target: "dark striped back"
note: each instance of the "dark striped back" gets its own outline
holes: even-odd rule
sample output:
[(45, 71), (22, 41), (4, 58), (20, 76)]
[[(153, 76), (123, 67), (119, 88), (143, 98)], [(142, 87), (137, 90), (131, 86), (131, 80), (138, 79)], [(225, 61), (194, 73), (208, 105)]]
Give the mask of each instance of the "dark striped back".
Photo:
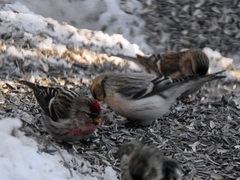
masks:
[(50, 102), (49, 108), (50, 112), (50, 117), (54, 120), (69, 118), (69, 113), (71, 106), (71, 105), (73, 101), (79, 94), (73, 91), (65, 89), (59, 89), (57, 94), (56, 94), (53, 102)]
[(18, 81), (21, 83), (26, 85), (33, 90), (35, 97), (39, 104), (41, 108), (42, 108), (46, 115), (51, 116), (52, 120), (56, 121), (60, 118), (68, 118), (69, 114), (69, 110), (70, 110), (73, 99), (80, 95), (79, 94), (73, 91), (67, 89), (61, 88), (55, 88), (42, 86), (26, 81), (21, 80), (23, 81)]

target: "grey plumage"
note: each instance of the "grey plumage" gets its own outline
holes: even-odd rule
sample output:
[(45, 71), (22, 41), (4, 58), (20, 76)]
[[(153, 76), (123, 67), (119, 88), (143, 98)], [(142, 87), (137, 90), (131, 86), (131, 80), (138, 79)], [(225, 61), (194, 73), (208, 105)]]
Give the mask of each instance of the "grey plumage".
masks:
[(160, 152), (155, 148), (151, 148), (146, 146), (143, 146), (140, 142), (136, 141), (132, 141), (132, 142), (125, 144), (119, 148), (118, 152), (117, 153), (121, 161), (121, 180), (180, 180), (182, 174), (181, 169), (177, 161), (170, 159), (161, 156)]
[(188, 76), (181, 78), (177, 78), (173, 79), (168, 77), (161, 77), (161, 78), (151, 74), (139, 73), (109, 73), (101, 74), (95, 78), (93, 82), (91, 87), (91, 91), (94, 97), (99, 100), (103, 101), (109, 105), (115, 112), (129, 119), (130, 120), (135, 121), (143, 125), (149, 125), (155, 120), (167, 113), (171, 106), (176, 100), (180, 96), (184, 93), (191, 89), (195, 88), (197, 86), (202, 85), (206, 82), (218, 79), (224, 78), (226, 76), (218, 75), (222, 72), (217, 72), (217, 73), (201, 76), (196, 75)]

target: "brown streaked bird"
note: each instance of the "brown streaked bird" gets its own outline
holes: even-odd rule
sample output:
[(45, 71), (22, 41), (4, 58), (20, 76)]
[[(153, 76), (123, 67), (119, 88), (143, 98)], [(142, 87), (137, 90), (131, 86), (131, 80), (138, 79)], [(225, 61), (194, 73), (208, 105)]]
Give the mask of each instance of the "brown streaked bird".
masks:
[(121, 146), (117, 153), (121, 161), (121, 180), (182, 180), (182, 171), (180, 166), (177, 161), (161, 156), (160, 152), (156, 148), (152, 148), (145, 146), (143, 146), (140, 142), (136, 141), (132, 141)]
[(201, 76), (196, 75), (188, 76), (183, 78), (179, 78), (173, 79), (169, 77), (158, 77), (152, 74), (138, 73), (106, 73), (98, 75), (93, 81), (91, 87), (91, 92), (94, 98), (100, 101), (104, 102), (114, 111), (118, 114), (125, 117), (130, 121), (138, 124), (145, 125), (149, 125), (157, 119), (161, 117), (168, 112), (171, 106), (176, 100), (177, 98), (190, 89), (209, 81), (224, 78), (225, 76), (218, 75), (223, 71), (217, 73)]
[(43, 116), (42, 120), (43, 124), (49, 133), (57, 139), (68, 142), (69, 141), (76, 141), (87, 137), (93, 133), (99, 125), (100, 122), (102, 121), (100, 117), (101, 108), (98, 102), (92, 98), (68, 89), (61, 87), (56, 87), (58, 88), (40, 86), (30, 82), (21, 80), (19, 82), (26, 85), (33, 90), (36, 99), (40, 106), (43, 110)]
[(116, 55), (124, 59), (130, 60), (140, 65), (145, 72), (157, 75), (158, 76), (168, 76), (172, 78), (178, 78), (187, 76), (192, 75), (206, 75), (208, 71), (209, 67), (209, 60), (205, 53), (202, 51), (198, 49), (191, 49), (189, 50), (177, 52), (172, 52), (161, 55), (159, 54), (154, 54), (146, 56), (139, 55), (138, 54), (136, 58), (122, 55)]

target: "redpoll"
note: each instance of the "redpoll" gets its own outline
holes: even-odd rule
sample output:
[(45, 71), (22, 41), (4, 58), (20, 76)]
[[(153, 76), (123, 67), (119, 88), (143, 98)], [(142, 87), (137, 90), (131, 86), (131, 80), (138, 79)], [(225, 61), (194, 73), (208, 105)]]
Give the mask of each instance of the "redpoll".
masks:
[(91, 91), (94, 98), (98, 100), (103, 101), (110, 106), (112, 110), (130, 120), (135, 121), (143, 125), (149, 125), (154, 121), (162, 116), (169, 111), (170, 107), (176, 100), (182, 94), (198, 85), (204, 84), (205, 82), (223, 78), (224, 76), (217, 76), (220, 72), (216, 73), (202, 76), (194, 75), (196, 76), (189, 76), (182, 78), (172, 79), (168, 77), (161, 77), (161, 78), (151, 74), (137, 73), (108, 73), (102, 74), (98, 76), (94, 79), (91, 87)]
[(159, 153), (157, 149), (144, 146), (139, 142), (133, 141), (134, 142), (127, 143), (120, 147), (117, 153), (121, 161), (121, 180), (180, 180), (182, 175), (182, 172), (180, 167), (177, 161), (170, 159), (161, 156), (160, 151)]
[(120, 57), (133, 61), (142, 67), (145, 71), (145, 72), (154, 74), (160, 76), (168, 76), (172, 78), (178, 78), (196, 74), (200, 75), (204, 75), (207, 74), (209, 66), (209, 60), (205, 53), (200, 50), (191, 49), (186, 51), (178, 52), (173, 52), (161, 55), (159, 54), (155, 54), (147, 56), (136, 55), (137, 57), (138, 58), (129, 57), (120, 55)]
[(64, 87), (58, 88), (46, 87), (37, 85), (26, 81), (18, 81), (21, 83), (26, 85), (32, 89), (39, 104), (44, 111), (42, 120), (44, 125), (49, 133), (51, 134), (57, 139), (65, 141), (75, 141), (87, 137), (95, 131), (102, 119), (99, 117), (101, 110), (100, 106), (98, 102), (92, 98), (88, 97), (74, 91), (63, 88)]

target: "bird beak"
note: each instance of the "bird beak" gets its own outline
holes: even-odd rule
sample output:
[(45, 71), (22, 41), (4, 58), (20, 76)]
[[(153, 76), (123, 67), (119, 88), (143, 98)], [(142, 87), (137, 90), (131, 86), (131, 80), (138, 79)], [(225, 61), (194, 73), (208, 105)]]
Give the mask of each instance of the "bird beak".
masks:
[(98, 124), (102, 122), (102, 119), (99, 117), (95, 117), (94, 119), (94, 123), (97, 123)]

